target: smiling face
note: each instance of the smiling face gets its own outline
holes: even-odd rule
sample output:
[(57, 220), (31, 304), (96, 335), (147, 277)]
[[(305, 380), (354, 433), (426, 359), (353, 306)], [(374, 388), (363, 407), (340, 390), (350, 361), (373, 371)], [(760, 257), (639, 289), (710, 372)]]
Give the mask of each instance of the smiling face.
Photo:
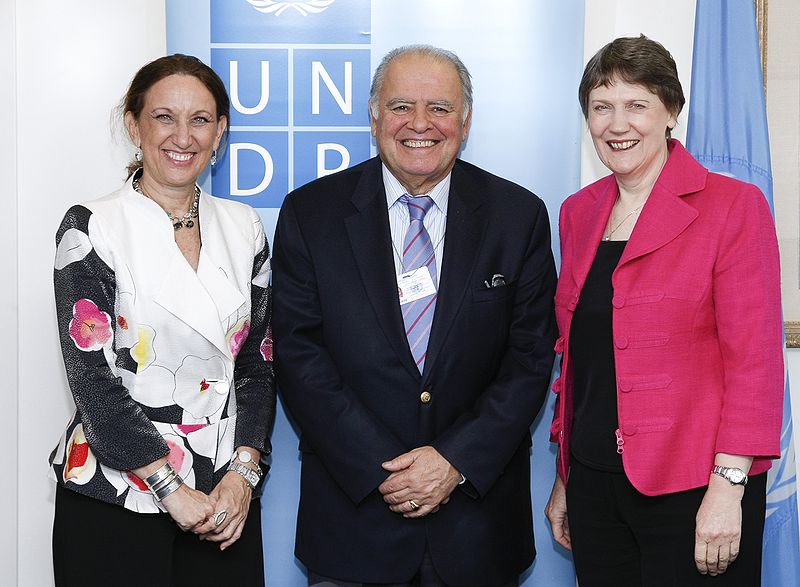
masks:
[(193, 188), (197, 178), (207, 165), (213, 150), (218, 147), (227, 122), (224, 116), (218, 118), (216, 106), (213, 96), (203, 83), (194, 76), (177, 74), (168, 76), (155, 83), (146, 93), (143, 107), (138, 119), (130, 112), (125, 113), (125, 121), (131, 138), (142, 150), (144, 171), (142, 180), (151, 190), (174, 191)]
[(615, 77), (609, 86), (599, 86), (590, 91), (588, 103), (588, 126), (599, 158), (614, 174), (621, 183), (635, 184), (657, 178), (668, 156), (668, 150), (665, 134), (666, 128), (673, 128), (677, 122), (675, 114), (668, 111), (658, 96), (642, 85), (628, 83)]
[(450, 172), (469, 129), (471, 113), (465, 116), (462, 89), (457, 71), (450, 62), (411, 53), (398, 57), (389, 64), (376, 104), (377, 118), (371, 112), (371, 126), (382, 161), (412, 196), (427, 193)]

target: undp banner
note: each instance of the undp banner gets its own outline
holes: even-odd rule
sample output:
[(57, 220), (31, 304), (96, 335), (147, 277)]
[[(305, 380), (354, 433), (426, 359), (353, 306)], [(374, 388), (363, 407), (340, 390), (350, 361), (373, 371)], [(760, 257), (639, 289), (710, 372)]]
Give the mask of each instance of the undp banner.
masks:
[[(581, 120), (576, 95), (582, 66), (583, 0), (516, 0), (499, 4), (476, 0), (433, 2), (426, 0), (318, 0), (296, 1), (250, 0), (167, 0), (167, 51), (194, 54), (210, 64), (224, 80), (232, 101), (230, 145), (204, 186), (215, 195), (245, 202), (257, 208), (271, 242), (278, 210), (286, 193), (308, 181), (353, 165), (376, 153), (370, 132), (367, 102), (372, 71), (388, 49), (411, 43), (428, 43), (456, 51), (471, 71), (475, 88), (472, 128), (461, 158), (527, 187), (546, 200), (557, 254), (557, 217), (561, 201), (579, 188)], [(272, 467), (261, 503), (267, 585), (305, 586), (305, 570), (293, 555), (300, 468), (297, 432), (279, 404), (273, 443)], [(553, 544), (543, 512), (555, 474), (555, 451), (547, 435), (554, 402), (552, 396), (534, 425), (532, 460), (533, 504), (537, 559), (523, 577), (523, 585), (575, 585), (569, 553)]]

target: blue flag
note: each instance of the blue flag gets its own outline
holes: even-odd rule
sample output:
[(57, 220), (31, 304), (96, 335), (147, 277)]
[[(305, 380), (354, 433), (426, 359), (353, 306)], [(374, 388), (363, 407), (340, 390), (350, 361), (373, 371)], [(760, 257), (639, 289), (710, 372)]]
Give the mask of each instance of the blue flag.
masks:
[[(696, 11), (691, 99), (687, 133), (687, 148), (699, 162), (712, 171), (729, 175), (758, 186), (766, 197), (774, 215), (770, 153), (763, 80), (754, 7), (752, 0), (697, 0)], [(788, 376), (786, 382), (781, 440), (781, 459), (775, 463), (768, 475), (766, 520), (764, 533), (762, 579), (765, 587), (780, 587), (800, 584), (800, 546), (796, 492), (796, 477)]]

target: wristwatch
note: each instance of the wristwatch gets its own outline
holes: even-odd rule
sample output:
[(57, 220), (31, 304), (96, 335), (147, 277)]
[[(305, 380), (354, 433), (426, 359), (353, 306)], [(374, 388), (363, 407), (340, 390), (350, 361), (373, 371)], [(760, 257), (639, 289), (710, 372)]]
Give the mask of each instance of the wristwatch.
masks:
[(257, 462), (254, 468), (243, 463), (249, 463), (253, 462), (252, 455), (247, 451), (235, 451), (227, 468), (227, 471), (234, 471), (243, 477), (254, 490), (263, 476), (263, 472)]
[(733, 485), (737, 485), (746, 486), (749, 477), (741, 469), (733, 467), (726, 467), (718, 465), (715, 465), (711, 472), (729, 481)]

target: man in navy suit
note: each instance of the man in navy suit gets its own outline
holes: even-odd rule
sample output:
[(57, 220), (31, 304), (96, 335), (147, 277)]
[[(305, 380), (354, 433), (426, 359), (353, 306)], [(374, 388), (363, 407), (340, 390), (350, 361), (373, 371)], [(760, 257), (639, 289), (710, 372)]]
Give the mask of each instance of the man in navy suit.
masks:
[(389, 52), (375, 72), (370, 95), (371, 125), (380, 156), (344, 171), (316, 180), (286, 197), (278, 222), (273, 259), (273, 325), (280, 392), (301, 429), (302, 477), (295, 552), (309, 570), (309, 585), (513, 586), (535, 557), (530, 496), (530, 426), (545, 399), (554, 356), (553, 299), (556, 281), (547, 213), (542, 201), (525, 189), (456, 158), (471, 122), (472, 88), (468, 71), (454, 53), (428, 46), (408, 46)]

